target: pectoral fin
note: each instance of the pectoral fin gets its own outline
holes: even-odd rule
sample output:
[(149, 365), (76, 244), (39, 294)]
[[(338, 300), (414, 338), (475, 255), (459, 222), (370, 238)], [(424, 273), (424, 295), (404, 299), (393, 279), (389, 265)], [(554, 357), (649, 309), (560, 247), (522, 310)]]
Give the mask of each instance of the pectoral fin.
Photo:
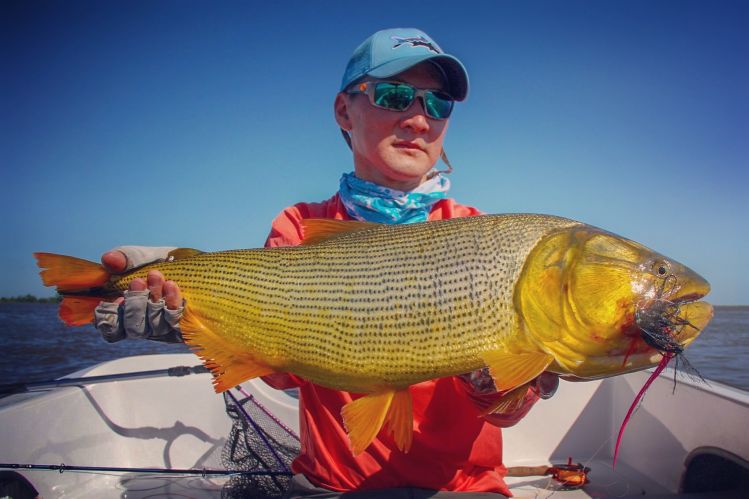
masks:
[(482, 358), (489, 368), (498, 391), (507, 391), (528, 383), (543, 372), (551, 363), (554, 359), (551, 355), (541, 352), (509, 353), (505, 351), (496, 350), (483, 353)]
[(392, 433), (397, 446), (402, 452), (408, 452), (411, 445), (413, 428), (412, 403), (410, 394), (407, 389), (398, 391), (392, 390), (383, 391), (364, 396), (345, 405), (342, 409), (342, 414), (344, 425), (349, 435), (354, 455), (358, 455), (366, 449), (379, 432), (385, 422), (387, 422), (387, 427)]
[(482, 416), (494, 413), (512, 413), (519, 409), (522, 406), (530, 384), (527, 383), (512, 390), (504, 395), (499, 401), (482, 412)]

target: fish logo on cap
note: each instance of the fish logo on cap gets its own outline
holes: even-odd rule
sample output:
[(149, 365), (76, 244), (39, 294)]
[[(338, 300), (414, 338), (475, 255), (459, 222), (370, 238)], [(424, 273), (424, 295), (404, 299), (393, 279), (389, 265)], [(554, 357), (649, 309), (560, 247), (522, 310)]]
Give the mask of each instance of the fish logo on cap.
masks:
[(432, 41), (422, 36), (414, 37), (407, 37), (391, 36), (391, 38), (395, 43), (392, 48), (394, 49), (398, 48), (407, 43), (408, 43), (413, 47), (424, 47), (431, 51), (435, 53), (442, 53), (432, 42)]

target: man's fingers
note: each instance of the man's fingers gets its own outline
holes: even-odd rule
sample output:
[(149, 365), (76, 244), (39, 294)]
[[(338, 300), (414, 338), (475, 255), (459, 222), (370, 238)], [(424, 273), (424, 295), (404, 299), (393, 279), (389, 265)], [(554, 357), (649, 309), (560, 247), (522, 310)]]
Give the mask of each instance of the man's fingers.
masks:
[(127, 266), (127, 258), (124, 253), (118, 250), (113, 250), (115, 251), (110, 251), (101, 256), (101, 262), (107, 270), (113, 273), (121, 273), (125, 271)]
[(174, 281), (166, 281), (163, 286), (164, 298), (168, 309), (175, 310), (182, 306), (183, 302), (182, 296), (178, 286)]
[(150, 292), (150, 300), (155, 303), (161, 300), (163, 295), (164, 277), (160, 271), (156, 270), (153, 270), (148, 273), (147, 278), (147, 285)]
[(559, 382), (559, 375), (549, 372), (544, 372), (534, 380), (536, 392), (542, 399), (547, 399), (554, 395), (558, 388)]
[(142, 291), (148, 289), (150, 293), (150, 301), (155, 303), (164, 298), (168, 309), (175, 310), (182, 306), (183, 300), (181, 292), (177, 284), (173, 281), (164, 281), (164, 275), (160, 272), (155, 270), (150, 272), (147, 277), (147, 281), (141, 278), (133, 279), (129, 286), (129, 291)]
[(129, 285), (128, 289), (131, 291), (143, 291), (147, 289), (147, 284), (145, 280), (141, 278), (134, 278)]

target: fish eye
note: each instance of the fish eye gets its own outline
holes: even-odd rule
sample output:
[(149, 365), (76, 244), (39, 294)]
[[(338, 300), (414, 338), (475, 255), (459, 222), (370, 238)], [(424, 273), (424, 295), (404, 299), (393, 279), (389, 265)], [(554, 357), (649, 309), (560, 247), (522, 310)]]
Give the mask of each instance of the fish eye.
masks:
[(663, 276), (667, 275), (669, 271), (669, 267), (667, 263), (665, 262), (655, 262), (653, 265), (653, 269), (655, 273), (659, 276)]

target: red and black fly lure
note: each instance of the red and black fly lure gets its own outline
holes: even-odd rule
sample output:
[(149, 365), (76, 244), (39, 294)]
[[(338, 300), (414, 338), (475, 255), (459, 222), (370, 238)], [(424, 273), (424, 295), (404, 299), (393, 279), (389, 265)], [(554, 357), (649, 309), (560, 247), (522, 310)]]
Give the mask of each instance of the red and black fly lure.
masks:
[[(641, 401), (645, 393), (653, 382), (667, 366), (672, 359), (676, 358), (678, 367), (679, 359), (690, 371), (697, 372), (686, 360), (682, 354), (684, 348), (678, 339), (682, 330), (686, 327), (697, 328), (683, 317), (679, 316), (680, 304), (664, 299), (657, 299), (647, 306), (639, 309), (636, 314), (636, 322), (640, 329), (642, 338), (647, 344), (661, 353), (662, 358), (633, 401), (622, 423), (617, 437), (613, 459), (613, 466), (615, 466), (621, 442), (625, 428), (632, 414)], [(705, 380), (697, 373), (700, 379)]]

